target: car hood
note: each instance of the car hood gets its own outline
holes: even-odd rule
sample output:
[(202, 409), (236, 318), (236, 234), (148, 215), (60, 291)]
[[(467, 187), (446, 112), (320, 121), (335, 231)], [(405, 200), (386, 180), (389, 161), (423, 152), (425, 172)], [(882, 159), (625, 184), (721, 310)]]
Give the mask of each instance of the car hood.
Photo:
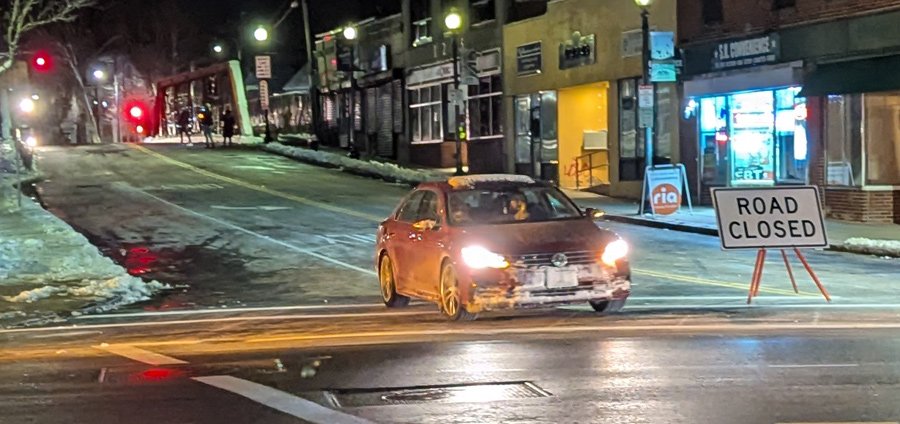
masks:
[(481, 245), (494, 252), (507, 255), (572, 251), (598, 249), (618, 237), (613, 232), (598, 228), (593, 221), (586, 219), (574, 219), (542, 222), (518, 223), (465, 227), (462, 231), (461, 241), (466, 245), (476, 244)]

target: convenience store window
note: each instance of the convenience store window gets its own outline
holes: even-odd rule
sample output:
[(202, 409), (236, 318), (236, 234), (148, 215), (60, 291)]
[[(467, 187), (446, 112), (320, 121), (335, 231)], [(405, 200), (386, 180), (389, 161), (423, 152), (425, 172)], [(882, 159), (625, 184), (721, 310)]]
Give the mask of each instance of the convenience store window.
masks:
[(804, 184), (808, 179), (808, 141), (806, 135), (806, 103), (804, 98), (798, 97), (799, 87), (788, 87), (778, 89), (743, 92), (703, 98), (699, 100), (701, 175), (702, 181), (709, 186), (769, 186), (777, 184)]

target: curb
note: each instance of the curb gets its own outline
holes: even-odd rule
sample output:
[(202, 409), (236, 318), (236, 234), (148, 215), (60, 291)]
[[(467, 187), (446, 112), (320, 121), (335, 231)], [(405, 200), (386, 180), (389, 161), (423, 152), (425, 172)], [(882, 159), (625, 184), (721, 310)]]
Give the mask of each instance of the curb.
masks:
[[(674, 223), (668, 223), (620, 215), (610, 215), (608, 214), (603, 217), (604, 220), (642, 226), (703, 235), (718, 237), (718, 230), (714, 229)], [(871, 248), (859, 248), (849, 247), (842, 244), (833, 244), (823, 250), (861, 255), (895, 258), (900, 258), (900, 254), (887, 250)]]
[(697, 234), (718, 237), (718, 229), (700, 227), (683, 224), (663, 222), (621, 215), (612, 215), (608, 214), (603, 217), (605, 220), (662, 229), (667, 229), (675, 231)]

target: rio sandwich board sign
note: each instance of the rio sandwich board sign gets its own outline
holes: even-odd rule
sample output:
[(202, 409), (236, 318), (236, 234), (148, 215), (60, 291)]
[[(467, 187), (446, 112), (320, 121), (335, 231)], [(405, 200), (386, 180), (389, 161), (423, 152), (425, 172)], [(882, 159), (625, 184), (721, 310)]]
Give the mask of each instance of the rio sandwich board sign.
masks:
[(722, 249), (755, 249), (800, 247), (813, 248), (823, 248), (828, 246), (818, 190), (810, 185), (790, 187), (758, 188), (713, 188), (712, 192)]

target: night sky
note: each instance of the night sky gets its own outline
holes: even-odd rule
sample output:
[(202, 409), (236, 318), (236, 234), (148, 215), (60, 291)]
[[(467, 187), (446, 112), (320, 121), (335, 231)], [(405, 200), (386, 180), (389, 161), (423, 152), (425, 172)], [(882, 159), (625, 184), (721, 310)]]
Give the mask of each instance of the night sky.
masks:
[[(210, 41), (216, 38), (232, 35), (240, 25), (241, 15), (246, 22), (245, 27), (253, 27), (255, 22), (272, 22), (278, 19), (289, 6), (291, 0), (178, 0), (181, 11), (210, 37)], [(310, 18), (313, 35), (326, 31), (347, 23), (373, 16), (384, 16), (400, 12), (402, 0), (309, 0)], [(302, 9), (297, 7), (271, 36), (273, 41), (272, 47), (277, 54), (273, 64), (276, 80), (286, 80), (306, 62), (305, 44), (302, 14)]]

